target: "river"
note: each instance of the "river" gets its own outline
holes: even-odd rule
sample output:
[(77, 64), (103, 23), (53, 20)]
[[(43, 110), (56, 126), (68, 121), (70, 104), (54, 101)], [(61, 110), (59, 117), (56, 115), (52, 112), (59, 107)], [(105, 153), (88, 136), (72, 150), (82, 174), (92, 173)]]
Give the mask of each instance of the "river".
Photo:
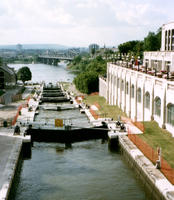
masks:
[[(15, 193), (11, 199), (20, 200), (90, 200), (143, 200), (148, 199), (147, 194), (144, 189), (142, 184), (136, 177), (135, 172), (130, 169), (121, 154), (117, 151), (109, 151), (107, 143), (102, 143), (100, 139), (92, 141), (76, 143), (72, 144), (72, 148), (67, 149), (64, 144), (54, 143), (42, 143), (34, 142), (32, 149), (32, 155), (31, 159), (23, 160), (19, 176), (17, 179), (17, 188), (15, 189)], [(43, 80), (46, 82), (67, 81), (72, 81), (74, 76), (66, 68), (65, 64), (56, 67), (42, 64), (33, 64), (28, 65), (32, 71), (33, 77), (32, 81), (36, 81), (39, 82)], [(52, 123), (55, 116), (57, 116), (57, 111), (41, 111), (35, 121), (43, 121), (46, 115), (50, 123)], [(80, 117), (80, 114), (73, 111), (66, 111), (61, 117), (66, 117), (73, 112), (74, 118), (80, 125), (87, 122), (86, 116)], [(22, 65), (12, 65), (15, 69), (19, 69)]]
[(69, 71), (66, 69), (66, 63), (62, 62), (59, 65), (59, 66), (48, 65), (44, 64), (9, 64), (9, 66), (13, 68), (17, 71), (20, 68), (24, 66), (28, 66), (30, 69), (32, 73), (32, 82), (40, 82), (44, 81), (47, 83), (51, 82), (54, 83), (58, 81), (71, 81), (71, 83), (74, 77), (74, 74), (73, 74)]

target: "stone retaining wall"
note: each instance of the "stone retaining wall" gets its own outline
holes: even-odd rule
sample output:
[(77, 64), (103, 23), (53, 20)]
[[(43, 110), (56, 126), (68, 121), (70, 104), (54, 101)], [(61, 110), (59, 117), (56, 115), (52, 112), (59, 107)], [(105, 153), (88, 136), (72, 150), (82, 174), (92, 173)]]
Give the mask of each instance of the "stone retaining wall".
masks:
[(129, 140), (127, 136), (119, 136), (119, 143), (121, 147), (121, 151), (123, 155), (126, 159), (129, 164), (130, 167), (135, 170), (138, 178), (142, 180), (144, 186), (147, 190), (149, 195), (148, 199), (162, 200), (166, 200), (164, 199), (170, 200), (174, 199), (174, 187), (164, 176), (159, 170), (155, 168), (155, 167), (142, 153), (139, 149), (137, 149), (135, 145)]

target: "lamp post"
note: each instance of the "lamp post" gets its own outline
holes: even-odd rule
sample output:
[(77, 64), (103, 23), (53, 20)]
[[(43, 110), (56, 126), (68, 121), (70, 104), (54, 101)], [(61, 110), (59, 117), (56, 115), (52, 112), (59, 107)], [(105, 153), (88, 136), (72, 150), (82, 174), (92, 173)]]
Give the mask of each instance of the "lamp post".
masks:
[(126, 57), (126, 66), (128, 69), (128, 54)]
[(145, 73), (147, 74), (148, 61), (146, 59), (145, 62)]
[(138, 56), (138, 72), (139, 70), (140, 60), (140, 56)]
[(167, 67), (167, 79), (169, 79), (170, 66), (170, 62), (168, 60)]
[[(118, 55), (118, 61), (120, 61), (120, 52)], [(119, 62), (118, 62), (119, 64), (121, 63)]]
[(117, 54), (115, 54), (115, 64), (117, 64)]
[(116, 65), (117, 58), (117, 54), (114, 54), (114, 57), (115, 63)]
[(155, 76), (156, 76), (157, 68), (158, 62), (159, 61), (155, 60), (155, 70), (154, 68), (155, 72)]
[(124, 56), (122, 52), (121, 57), (121, 66), (123, 66), (123, 64)]
[(132, 69), (133, 69), (134, 59), (134, 57), (132, 55), (131, 61), (132, 65)]

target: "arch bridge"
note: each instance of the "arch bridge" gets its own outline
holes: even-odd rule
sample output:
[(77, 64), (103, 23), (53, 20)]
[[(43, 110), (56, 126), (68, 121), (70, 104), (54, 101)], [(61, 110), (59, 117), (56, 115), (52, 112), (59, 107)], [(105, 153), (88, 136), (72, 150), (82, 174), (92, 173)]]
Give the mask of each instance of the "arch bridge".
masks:
[(41, 55), (39, 56), (38, 57), (38, 62), (51, 65), (56, 65), (57, 67), (58, 63), (59, 61), (60, 63), (60, 60), (68, 61), (72, 61), (73, 59), (73, 57), (61, 56), (53, 56), (45, 55)]

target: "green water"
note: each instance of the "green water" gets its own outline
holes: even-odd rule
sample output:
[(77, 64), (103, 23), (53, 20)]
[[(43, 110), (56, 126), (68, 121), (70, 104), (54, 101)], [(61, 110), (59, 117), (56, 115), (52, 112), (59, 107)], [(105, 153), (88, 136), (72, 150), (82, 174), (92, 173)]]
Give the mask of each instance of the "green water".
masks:
[(134, 173), (122, 159), (122, 156), (117, 152), (112, 152), (108, 150), (108, 143), (102, 144), (100, 140), (96, 141), (92, 141), (79, 143), (75, 143), (72, 145), (72, 149), (65, 149), (63, 144), (47, 143), (34, 143), (32, 150), (32, 158), (23, 162), (18, 185), (16, 192), (15, 200), (27, 200), (31, 199), (46, 200), (124, 200), (141, 200), (148, 199), (139, 180), (137, 180)]

